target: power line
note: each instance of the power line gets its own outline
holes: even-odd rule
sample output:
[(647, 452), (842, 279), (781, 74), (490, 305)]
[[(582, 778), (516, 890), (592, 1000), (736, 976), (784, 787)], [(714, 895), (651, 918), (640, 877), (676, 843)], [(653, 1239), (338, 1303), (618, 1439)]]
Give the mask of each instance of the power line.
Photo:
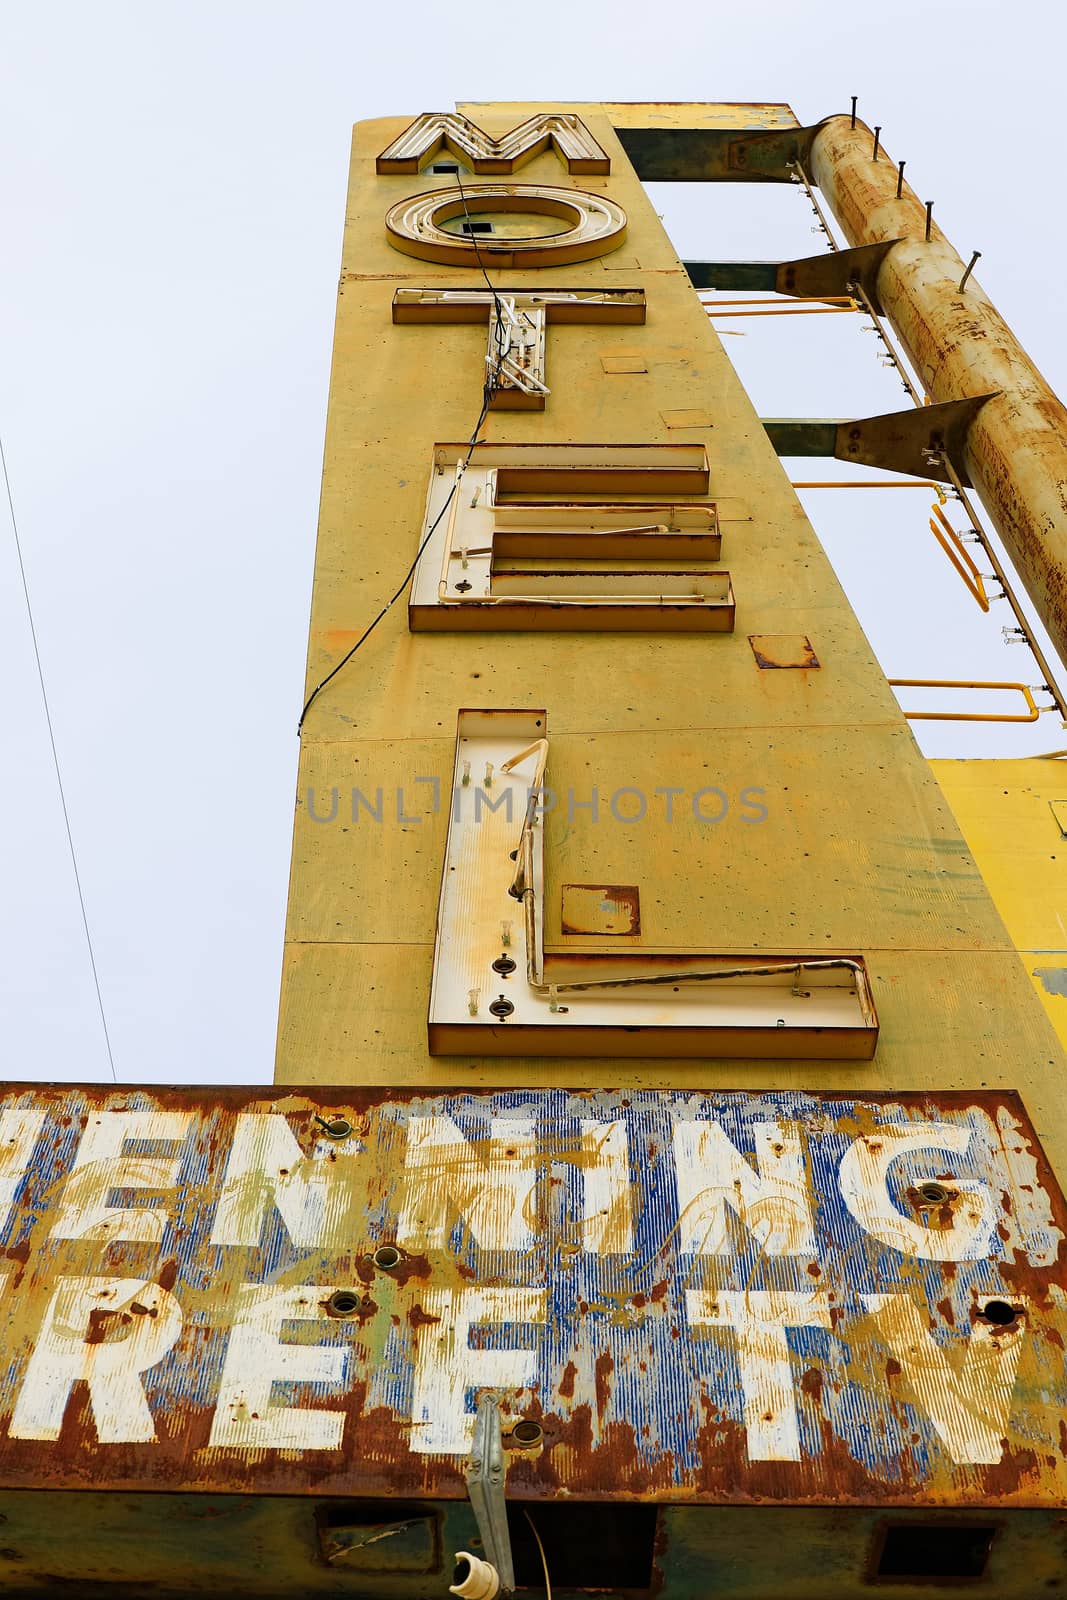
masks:
[(3, 441), (0, 436), (0, 456), (21, 580), (60, 799), (92, 974), (108, 1058), (113, 1079), (117, 1082), (117, 1076), (78, 864), (63, 781), (28, 584)]

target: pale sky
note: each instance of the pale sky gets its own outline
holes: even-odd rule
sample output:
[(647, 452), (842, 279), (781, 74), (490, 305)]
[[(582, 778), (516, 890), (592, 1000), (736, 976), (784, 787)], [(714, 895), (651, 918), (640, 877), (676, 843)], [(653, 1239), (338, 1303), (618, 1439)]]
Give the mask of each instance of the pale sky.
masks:
[[(806, 123), (859, 102), (963, 256), (982, 250), (977, 275), (1055, 387), (1067, 393), (1067, 346), (1058, 316), (1067, 233), (1062, 197), (1063, 8), (1048, 2), (840, 6), (550, 3), (524, 9), (261, 3), (5, 4), (0, 83), (3, 365), (0, 419), (119, 1081), (271, 1081), (304, 654), (350, 130), (355, 119), (416, 113), (475, 99), (786, 100)], [(0, 1003), (7, 1079), (109, 1078), (6, 509), (0, 539), (0, 666), (4, 688), (6, 780), (1, 791)], [(982, 618), (927, 535), (921, 495), (845, 495), (809, 501), (809, 511), (890, 674), (1036, 679), (1028, 654), (1000, 642), (1005, 607)], [(907, 400), (852, 319), (810, 318), (785, 331), (774, 322), (725, 341), (763, 414), (845, 415), (903, 408)], [(718, 259), (810, 255), (823, 247), (796, 192), (658, 188), (655, 199), (682, 255)], [(920, 736), (930, 754), (1018, 754), (1067, 744), (1056, 718), (1034, 729), (981, 735), (928, 723)], [(876, 511), (865, 500), (918, 502)]]

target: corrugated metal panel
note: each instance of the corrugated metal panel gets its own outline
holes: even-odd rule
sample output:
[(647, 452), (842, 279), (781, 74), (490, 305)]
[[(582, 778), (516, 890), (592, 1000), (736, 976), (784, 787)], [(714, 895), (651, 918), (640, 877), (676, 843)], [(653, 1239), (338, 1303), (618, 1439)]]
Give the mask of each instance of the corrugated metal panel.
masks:
[(24, 1086), (0, 1099), (4, 1311), (0, 1483), (459, 1497), (477, 1393), (499, 1391), (506, 1421), (537, 1419), (544, 1442), (511, 1455), (509, 1494), (744, 1501), (1051, 1505), (1065, 1495), (1064, 1206), (1019, 1100), (1010, 1093), (875, 1095), (528, 1090), (420, 1095), (380, 1090), (114, 1090)]

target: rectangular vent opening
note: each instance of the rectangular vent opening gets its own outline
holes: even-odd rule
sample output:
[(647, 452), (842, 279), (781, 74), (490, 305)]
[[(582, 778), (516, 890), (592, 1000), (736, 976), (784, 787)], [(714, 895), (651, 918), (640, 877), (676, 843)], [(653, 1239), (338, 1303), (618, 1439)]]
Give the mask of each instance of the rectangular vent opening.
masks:
[(642, 1503), (597, 1502), (537, 1503), (527, 1507), (509, 1500), (507, 1510), (517, 1587), (544, 1591), (545, 1581), (540, 1551), (531, 1528), (531, 1522), (541, 1540), (552, 1589), (649, 1590), (653, 1582), (658, 1508)]
[(993, 1525), (973, 1523), (933, 1523), (907, 1522), (885, 1527), (875, 1573), (877, 1579), (889, 1582), (915, 1582), (957, 1584), (963, 1581), (980, 1579), (985, 1574), (996, 1529)]
[(476, 234), (489, 234), (493, 232), (493, 223), (486, 221), (465, 221), (462, 226), (462, 232), (469, 235)]

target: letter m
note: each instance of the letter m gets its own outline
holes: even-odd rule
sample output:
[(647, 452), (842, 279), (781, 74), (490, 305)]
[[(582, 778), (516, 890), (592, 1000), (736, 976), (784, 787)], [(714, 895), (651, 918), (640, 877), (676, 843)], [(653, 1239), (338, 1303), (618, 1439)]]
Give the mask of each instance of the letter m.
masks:
[(379, 174), (415, 174), (422, 170), (443, 148), (469, 165), (474, 174), (508, 174), (549, 147), (560, 157), (571, 174), (606, 175), (610, 172), (610, 159), (578, 116), (564, 113), (534, 115), (500, 138), (495, 140), (460, 113), (424, 113), (413, 122), (377, 158), (376, 169)]

